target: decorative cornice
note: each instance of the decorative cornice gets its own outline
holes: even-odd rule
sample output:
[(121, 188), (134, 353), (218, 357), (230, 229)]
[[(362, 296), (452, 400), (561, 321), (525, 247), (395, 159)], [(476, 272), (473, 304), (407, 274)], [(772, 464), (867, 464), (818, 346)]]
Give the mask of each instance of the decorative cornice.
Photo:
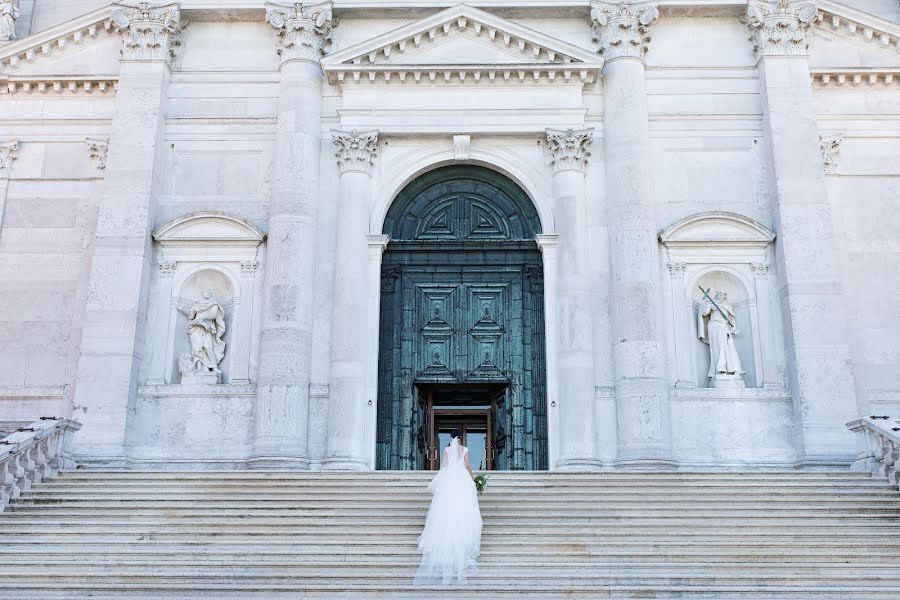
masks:
[(650, 25), (658, 18), (659, 14), (656, 2), (630, 3), (623, 1), (618, 3), (602, 2), (592, 2), (590, 17), (594, 40), (599, 46), (598, 51), (607, 61), (624, 57), (643, 59), (651, 39), (648, 34)]
[(86, 138), (85, 141), (88, 146), (90, 153), (90, 158), (97, 172), (102, 173), (106, 168), (109, 145), (109, 138), (100, 139), (92, 138)]
[(47, 76), (36, 75), (38, 76), (16, 76), (0, 77), (0, 94), (38, 93), (45, 94), (53, 93), (60, 94), (105, 94), (115, 92), (119, 81), (117, 76), (83, 76), (67, 77)]
[(332, 29), (335, 24), (332, 12), (332, 1), (309, 5), (298, 3), (287, 4), (271, 3), (266, 4), (266, 20), (276, 31), (276, 50), (283, 62), (298, 60), (319, 63), (321, 57), (330, 46)]
[(820, 136), (820, 147), (824, 168), (825, 174), (837, 174), (840, 145), (843, 139), (843, 135), (838, 134), (830, 136)]
[(181, 31), (179, 4), (169, 4), (161, 6), (152, 6), (147, 2), (141, 2), (136, 5), (124, 4), (116, 4), (111, 16), (112, 22), (123, 35), (122, 57), (126, 60), (143, 61), (167, 61), (174, 57), (176, 48), (179, 44), (177, 37)]
[(486, 84), (495, 83), (568, 83), (579, 82), (583, 84), (593, 83), (597, 78), (600, 68), (599, 64), (591, 67), (580, 68), (576, 65), (536, 64), (505, 65), (418, 65), (376, 66), (365, 67), (353, 65), (330, 66), (326, 68), (329, 81), (334, 84), (365, 83), (420, 83), (424, 84), (449, 83), (456, 85), (469, 82)]
[(110, 19), (111, 7), (107, 6), (99, 9), (4, 46), (0, 51), (0, 68), (15, 68), (23, 63), (30, 63), (39, 57), (51, 55), (71, 47), (77, 47), (88, 40), (97, 38), (112, 31), (114, 27)]
[(821, 87), (832, 86), (842, 86), (849, 83), (853, 86), (864, 85), (868, 86), (879, 85), (900, 85), (900, 68), (859, 68), (855, 69), (814, 69), (810, 71), (813, 84)]
[(589, 148), (592, 141), (593, 128), (580, 129), (556, 130), (550, 129), (546, 130), (548, 147), (550, 152), (550, 161), (555, 173), (568, 170), (584, 171), (591, 153)]
[(900, 25), (861, 11), (856, 10), (843, 4), (834, 3), (828, 0), (818, 0), (818, 12), (814, 23), (819, 28), (857, 38), (884, 48), (892, 48), (900, 52)]
[(334, 144), (337, 148), (335, 154), (341, 174), (353, 171), (371, 174), (377, 155), (378, 131), (370, 131), (362, 132), (355, 130), (348, 132), (332, 130)]
[(0, 177), (9, 177), (11, 169), (12, 163), (17, 157), (17, 155), (19, 148), (19, 140), (15, 139), (0, 142)]
[(774, 3), (762, 0), (749, 0), (746, 22), (750, 32), (750, 39), (753, 43), (755, 53), (759, 56), (785, 56), (806, 54), (808, 47), (806, 39), (806, 30), (816, 18), (817, 10), (815, 2), (808, 0), (778, 0)]

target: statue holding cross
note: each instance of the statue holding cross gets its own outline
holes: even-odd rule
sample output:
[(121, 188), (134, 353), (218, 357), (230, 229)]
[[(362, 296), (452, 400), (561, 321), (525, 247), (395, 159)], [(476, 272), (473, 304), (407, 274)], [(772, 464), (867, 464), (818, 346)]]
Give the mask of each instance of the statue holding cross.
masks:
[(734, 309), (728, 302), (726, 292), (718, 290), (712, 298), (709, 294), (709, 289), (705, 290), (701, 287), (704, 297), (704, 302), (700, 305), (698, 313), (698, 336), (700, 340), (709, 345), (710, 355), (710, 364), (708, 376), (713, 383), (717, 379), (739, 379), (746, 372), (742, 369), (735, 342), (735, 336), (741, 332), (737, 329)]

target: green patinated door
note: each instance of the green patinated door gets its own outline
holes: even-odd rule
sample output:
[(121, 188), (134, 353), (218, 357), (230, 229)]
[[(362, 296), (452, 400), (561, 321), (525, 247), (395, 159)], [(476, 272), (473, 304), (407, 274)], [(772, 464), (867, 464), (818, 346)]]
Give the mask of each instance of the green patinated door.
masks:
[(456, 166), (431, 171), (411, 183), (398, 195), (385, 220), (384, 233), (390, 236), (382, 266), (376, 463), (379, 469), (425, 469), (430, 436), (427, 393), (456, 409), (480, 402), (478, 390), (485, 390), (486, 406), (490, 406), (495, 469), (547, 469), (547, 421), (545, 380), (542, 260), (533, 237), (540, 232), (539, 220), (530, 199), (510, 179), (482, 167)]

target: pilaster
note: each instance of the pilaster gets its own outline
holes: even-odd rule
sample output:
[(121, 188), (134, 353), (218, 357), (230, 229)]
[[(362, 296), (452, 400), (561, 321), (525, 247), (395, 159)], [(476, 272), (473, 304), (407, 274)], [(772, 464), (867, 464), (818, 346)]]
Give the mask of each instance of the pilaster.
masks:
[(556, 319), (556, 350), (558, 365), (558, 375), (556, 395), (560, 431), (559, 452), (556, 467), (562, 469), (594, 469), (600, 466), (597, 451), (597, 433), (595, 426), (593, 331), (591, 307), (589, 256), (587, 237), (587, 211), (585, 183), (585, 170), (590, 154), (592, 129), (548, 130), (547, 139), (553, 176), (558, 257), (556, 279), (556, 313), (547, 317)]
[(340, 174), (334, 276), (327, 446), (324, 468), (329, 469), (363, 469), (369, 466), (369, 452), (366, 446), (367, 382), (367, 364), (370, 358), (369, 349), (360, 339), (369, 329), (369, 295), (377, 293), (378, 287), (372, 288), (369, 266), (370, 242), (367, 236), (371, 204), (371, 174), (377, 155), (378, 133), (373, 131), (363, 132), (332, 131)]
[[(171, 61), (180, 31), (179, 4), (153, 6), (146, 2), (138, 4), (116, 3), (111, 19), (124, 38), (118, 88), (105, 167), (104, 184), (91, 267), (74, 401), (75, 413), (84, 426), (77, 439), (76, 454), (89, 460), (116, 463), (127, 457), (128, 414), (133, 410), (137, 387), (137, 376), (142, 357), (144, 328), (151, 259), (151, 228), (155, 212), (161, 169), (161, 152)], [(103, 149), (98, 146), (95, 168), (99, 168)]]
[(650, 146), (644, 58), (650, 38), (649, 27), (659, 17), (655, 2), (617, 3), (594, 2), (592, 6), (592, 22), (599, 51), (606, 57), (603, 72), (605, 166), (610, 230), (612, 332), (618, 436), (618, 463), (622, 465), (668, 464), (671, 460), (671, 444), (666, 357), (661, 316), (660, 262), (654, 207), (652, 152)]
[(316, 208), (321, 141), (322, 73), (319, 60), (328, 42), (332, 25), (331, 2), (311, 5), (271, 3), (266, 5), (266, 20), (275, 30), (276, 51), (281, 59), (277, 122), (274, 183), (270, 207), (261, 329), (253, 464), (260, 466), (290, 466), (304, 468), (309, 464), (307, 436), (309, 400), (311, 342), (313, 325)]
[(850, 364), (848, 332), (839, 276), (839, 264), (831, 213), (826, 191), (822, 152), (813, 101), (807, 52), (806, 32), (816, 15), (815, 2), (780, 0), (776, 2), (750, 2), (747, 22), (755, 49), (759, 57), (758, 67), (763, 103), (763, 122), (767, 153), (775, 183), (776, 197), (772, 205), (773, 224), (778, 236), (776, 251), (782, 314), (787, 332), (787, 363), (794, 408), (796, 442), (804, 463), (829, 464), (853, 460), (855, 453), (854, 439), (844, 424), (857, 416), (856, 395)]
[(8, 140), (0, 142), (0, 236), (2, 236), (2, 228), (5, 211), (5, 206), (8, 194), (9, 184), (12, 172), (13, 164), (18, 155), (19, 147), (19, 140)]

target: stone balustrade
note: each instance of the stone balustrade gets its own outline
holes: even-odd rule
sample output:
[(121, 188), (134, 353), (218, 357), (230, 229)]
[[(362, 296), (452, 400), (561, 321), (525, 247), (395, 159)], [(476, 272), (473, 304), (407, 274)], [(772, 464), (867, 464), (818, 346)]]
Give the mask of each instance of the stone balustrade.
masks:
[(875, 477), (886, 478), (891, 485), (900, 488), (900, 469), (898, 465), (900, 461), (900, 421), (888, 417), (873, 416), (859, 419), (847, 423), (847, 427), (853, 432), (863, 436), (865, 447), (865, 451), (853, 465), (853, 470), (868, 471)]
[(0, 440), (0, 513), (4, 510), (8, 503), (41, 481), (55, 476), (59, 470), (75, 468), (75, 464), (71, 457), (71, 450), (75, 432), (81, 428), (81, 424), (69, 419), (44, 417), (28, 426), (21, 429)]

